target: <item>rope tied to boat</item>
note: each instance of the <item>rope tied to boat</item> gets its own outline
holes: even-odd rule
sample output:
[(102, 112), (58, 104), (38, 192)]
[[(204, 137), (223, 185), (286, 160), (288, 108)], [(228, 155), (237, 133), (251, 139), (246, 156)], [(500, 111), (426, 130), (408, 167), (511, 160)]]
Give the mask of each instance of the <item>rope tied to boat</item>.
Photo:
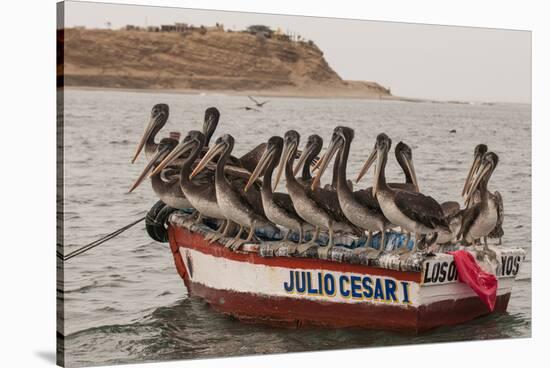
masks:
[(145, 217), (141, 217), (141, 218), (130, 223), (117, 230), (98, 239), (71, 252), (64, 256), (61, 252), (57, 251), (57, 257), (61, 259), (62, 261), (66, 261), (72, 258), (82, 254), (100, 245), (101, 245), (119, 235), (142, 221), (145, 220)]
[(106, 235), (65, 255), (58, 251), (57, 252), (57, 257), (64, 261), (65, 261), (82, 254), (114, 238), (144, 220), (146, 224), (146, 230), (152, 239), (159, 242), (168, 242), (168, 238), (167, 221), (169, 217), (176, 209), (166, 205), (163, 201), (159, 200), (148, 212), (145, 216), (138, 219), (109, 234)]

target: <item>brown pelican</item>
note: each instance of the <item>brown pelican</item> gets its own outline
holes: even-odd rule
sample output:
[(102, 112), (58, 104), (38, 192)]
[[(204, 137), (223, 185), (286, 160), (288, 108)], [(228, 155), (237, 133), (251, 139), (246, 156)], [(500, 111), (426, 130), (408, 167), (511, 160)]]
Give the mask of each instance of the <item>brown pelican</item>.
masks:
[[(216, 140), (215, 144), (209, 150), (193, 171), (189, 177), (192, 178), (205, 168), (208, 163), (217, 155), (221, 154), (216, 164), (215, 175), (215, 185), (217, 202), (226, 219), (236, 222), (240, 227), (238, 234), (229, 245), (233, 250), (239, 249), (242, 244), (255, 240), (255, 230), (258, 226), (275, 228), (265, 216), (262, 205), (261, 196), (257, 190), (245, 192), (242, 187), (235, 186), (227, 178), (224, 171), (227, 162), (234, 146), (234, 138), (230, 135), (226, 134)], [(249, 229), (249, 235), (245, 240), (239, 239), (245, 226)]]
[(477, 173), (484, 155), (488, 149), (487, 145), (483, 144), (478, 144), (474, 150), (474, 159), (470, 168), (467, 176), (465, 182), (462, 193), (462, 196), (465, 197), (468, 192), (474, 178)]
[(265, 171), (262, 184), (261, 193), (263, 207), (267, 218), (274, 223), (289, 229), (283, 240), (287, 240), (291, 230), (299, 232), (299, 243), (303, 242), (304, 229), (311, 229), (311, 226), (304, 221), (296, 212), (291, 199), (289, 195), (285, 193), (273, 192), (272, 185), (272, 177), (274, 169), (279, 163), (284, 143), (282, 138), (277, 136), (273, 136), (268, 141), (266, 150), (249, 180), (245, 189), (246, 192), (258, 177), (260, 173)]
[(313, 162), (317, 157), (321, 150), (323, 145), (323, 140), (318, 134), (314, 134), (309, 136), (305, 147), (299, 158), (298, 162), (295, 166), (294, 171), (295, 176), (299, 171), (302, 167), (302, 173), (301, 177), (295, 179), (300, 183), (305, 186), (310, 186), (313, 179), (311, 173), (311, 166)]
[[(480, 144), (475, 147), (474, 154), (474, 160), (470, 169), (464, 185), (463, 194), (462, 192), (463, 197), (466, 197), (468, 191), (472, 185), (475, 177), (479, 171), (483, 157), (489, 148), (484, 144)], [(504, 233), (502, 226), (504, 214), (503, 203), (501, 194), (497, 191), (494, 192), (495, 199), (498, 205), (498, 219), (495, 227), (488, 236), (490, 239), (499, 238), (499, 245), (501, 244), (501, 240)], [(470, 207), (481, 201), (481, 196), (479, 190), (475, 190), (466, 203), (466, 207)]]
[[(236, 158), (232, 156), (229, 158), (228, 163), (233, 166), (240, 166), (252, 173), (265, 149), (266, 143), (262, 143), (239, 158)], [(203, 126), (203, 133), (206, 137), (206, 141), (204, 147), (204, 151), (209, 147), (210, 141), (217, 127), (220, 117), (220, 113), (218, 109), (214, 107), (210, 107), (205, 110), (205, 114)]]
[(396, 145), (394, 153), (397, 161), (403, 172), (405, 176), (405, 183), (389, 183), (388, 185), (394, 189), (398, 189), (410, 191), (415, 192), (419, 192), (419, 187), (413, 162), (412, 151), (410, 147), (406, 144), (401, 141)]
[[(401, 141), (396, 145), (394, 155), (405, 176), (405, 183), (397, 182), (387, 183), (392, 189), (407, 190), (405, 191), (417, 192), (419, 191), (419, 187), (413, 162), (412, 151), (408, 145)], [(376, 157), (376, 147), (371, 153), (367, 161), (358, 176), (357, 182), (366, 174), (374, 161)], [(372, 187), (366, 188), (370, 193), (370, 195), (374, 197), (372, 193)]]
[[(354, 132), (351, 128), (339, 126), (335, 128), (330, 144), (323, 158), (318, 171), (312, 185), (312, 189), (315, 189), (319, 184), (322, 174), (326, 169), (332, 157), (337, 153), (335, 166), (338, 171), (337, 176), (336, 191), (340, 206), (344, 214), (349, 221), (359, 228), (368, 232), (367, 245), (367, 249), (371, 249), (372, 237), (373, 231), (379, 230), (382, 235), (380, 248), (376, 254), (377, 255), (383, 251), (385, 246), (385, 230), (391, 226), (391, 224), (384, 215), (375, 199), (372, 195), (372, 191), (365, 190), (353, 191), (348, 184), (346, 177), (347, 162), (352, 141), (354, 137)], [(416, 178), (413, 174), (410, 178), (416, 180)]]
[(169, 116), (169, 108), (167, 104), (162, 103), (154, 105), (151, 111), (149, 123), (148, 123), (140, 141), (131, 162), (134, 163), (145, 146), (145, 153), (148, 158), (152, 157), (157, 151), (158, 144), (155, 142), (155, 138), (158, 133), (166, 123)]
[[(373, 192), (386, 218), (392, 223), (399, 226), (407, 232), (416, 234), (416, 240), (412, 251), (416, 251), (419, 241), (419, 235), (423, 235), (430, 234), (441, 231), (450, 231), (442, 209), (438, 202), (431, 197), (425, 195), (419, 192), (412, 192), (392, 189), (386, 182), (385, 173), (385, 167), (387, 162), (387, 158), (391, 145), (391, 140), (385, 133), (378, 135), (375, 147), (376, 159), (376, 170), (373, 187)], [(374, 155), (372, 153), (360, 173), (358, 180), (362, 177), (374, 159)]]
[[(419, 187), (413, 162), (412, 150), (408, 145), (401, 141), (396, 146), (394, 152), (397, 161), (405, 176), (405, 183), (397, 182), (387, 183), (393, 189), (415, 192), (419, 192)], [(367, 187), (361, 194), (371, 205), (380, 208), (378, 202), (373, 193), (373, 187)], [(376, 151), (373, 150), (369, 158), (357, 178), (357, 182), (367, 173), (376, 156)], [(409, 249), (405, 246), (395, 250), (395, 252), (399, 254), (404, 253)], [(408, 244), (411, 236), (410, 232), (406, 232), (407, 236), (404, 244)], [(382, 234), (384, 240), (386, 234)]]
[[(200, 216), (193, 222), (197, 223), (200, 222), (202, 216), (204, 216), (224, 221), (225, 227), (223, 234), (217, 233), (206, 237), (212, 241), (215, 241), (222, 237), (227, 235), (230, 227), (224, 215), (217, 202), (214, 180), (214, 171), (206, 170), (197, 177), (192, 180), (189, 177), (193, 169), (193, 165), (202, 153), (207, 138), (204, 134), (198, 131), (190, 131), (181, 143), (178, 144), (154, 170), (150, 175), (155, 175), (180, 157), (184, 157), (181, 167), (180, 174), (180, 186), (182, 191), (191, 204), (197, 211)], [(236, 169), (229, 171), (226, 166), (226, 172), (230, 171), (230, 174), (239, 176), (240, 172)], [(223, 223), (218, 230), (224, 228)]]
[[(139, 143), (132, 161), (133, 164), (143, 149), (145, 148), (145, 153), (148, 158), (152, 156), (155, 153), (158, 146), (155, 142), (155, 138), (158, 133), (166, 123), (169, 116), (169, 106), (166, 104), (156, 104), (152, 109), (150, 119)], [(218, 124), (220, 115), (218, 109), (214, 107), (210, 107), (205, 110), (205, 113), (203, 127), (203, 132), (206, 137), (206, 146), (207, 146)]]
[[(296, 179), (305, 186), (311, 186), (313, 179), (310, 171), (318, 169), (323, 157), (320, 159), (317, 157), (323, 145), (323, 139), (315, 134), (308, 137), (308, 141), (304, 150), (304, 156), (301, 156), (299, 162), (295, 165), (294, 173), (297, 174), (303, 164), (302, 177)], [(338, 175), (338, 168), (339, 160), (337, 160), (333, 166), (332, 183), (324, 185), (324, 189), (331, 190), (336, 190), (336, 187)], [(353, 184), (349, 179), (347, 183), (351, 190), (353, 189)], [(313, 169), (309, 167), (314, 163)]]
[(332, 248), (334, 231), (341, 231), (353, 233), (361, 233), (358, 229), (351, 224), (345, 217), (339, 205), (336, 192), (320, 188), (316, 190), (312, 190), (301, 185), (296, 179), (293, 170), (293, 165), (300, 138), (299, 133), (294, 130), (285, 132), (283, 153), (276, 179), (275, 188), (276, 188), (281, 176), (283, 170), (285, 171), (286, 187), (298, 215), (307, 222), (315, 226), (315, 234), (309, 243), (301, 244), (298, 248), (298, 252), (303, 252), (315, 244), (320, 229), (328, 230), (329, 234), (329, 239), (328, 246), (319, 250), (319, 255), (325, 258), (328, 254), (328, 250)]
[(489, 152), (484, 155), (480, 165), (478, 174), (472, 183), (466, 195), (466, 201), (469, 200), (475, 191), (479, 191), (480, 197), (480, 201), (465, 209), (463, 215), (463, 222), (461, 232), (463, 239), (468, 243), (473, 243), (478, 239), (484, 238), (484, 247), (483, 252), (494, 256), (494, 253), (488, 249), (486, 237), (495, 229), (498, 221), (498, 197), (489, 191), (487, 187), (489, 179), (496, 168), (498, 164), (498, 157), (494, 152)]
[[(228, 163), (233, 166), (240, 166), (251, 172), (253, 171), (265, 149), (265, 143), (261, 143), (253, 149), (242, 156), (238, 159), (232, 156), (229, 159)], [(203, 126), (203, 133), (206, 137), (206, 139), (203, 151), (206, 153), (213, 135), (217, 127), (220, 117), (220, 113), (218, 109), (214, 107), (210, 107), (205, 110), (205, 114)]]
[[(169, 115), (169, 108), (167, 104), (156, 104), (151, 111), (151, 116), (143, 135), (137, 147), (136, 152), (132, 160), (133, 164), (145, 146), (146, 157), (151, 157), (156, 151), (158, 144), (155, 143), (155, 138), (157, 134), (166, 123)], [(236, 166), (241, 166), (251, 173), (254, 169), (265, 148), (265, 143), (262, 143), (241, 157), (237, 158), (232, 156), (228, 159), (230, 164)], [(210, 107), (205, 110), (203, 126), (203, 133), (206, 137), (206, 142), (205, 147), (206, 149), (217, 127), (220, 117), (220, 113), (218, 109), (214, 107)]]
[[(157, 173), (151, 177), (152, 188), (160, 199), (166, 204), (171, 207), (181, 209), (192, 207), (188, 199), (183, 194), (179, 185), (179, 179), (175, 170), (171, 169), (166, 169)], [(163, 159), (178, 145), (179, 133), (171, 133), (170, 137), (162, 139), (159, 144), (155, 153), (138, 178), (129, 190), (129, 193), (136, 189), (148, 175), (154, 167), (158, 166)]]

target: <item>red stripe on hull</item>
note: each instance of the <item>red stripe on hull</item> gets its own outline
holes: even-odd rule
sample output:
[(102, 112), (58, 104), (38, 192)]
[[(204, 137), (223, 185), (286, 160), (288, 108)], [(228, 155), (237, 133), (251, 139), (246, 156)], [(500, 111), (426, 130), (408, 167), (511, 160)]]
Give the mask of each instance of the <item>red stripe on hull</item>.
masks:
[(236, 261), (259, 264), (276, 267), (281, 267), (297, 269), (320, 269), (341, 272), (346, 272), (391, 277), (400, 280), (409, 281), (421, 283), (421, 272), (409, 272), (386, 269), (362, 265), (341, 263), (318, 259), (283, 257), (266, 258), (254, 253), (234, 252), (224, 247), (223, 244), (217, 243), (209, 244), (201, 234), (191, 232), (184, 228), (172, 226), (170, 226), (169, 231), (170, 243), (182, 247), (193, 249), (216, 257), (220, 257)]
[[(400, 307), (384, 305), (375, 305), (368, 303), (341, 303), (317, 302), (305, 299), (300, 299), (268, 296), (215, 289), (193, 282), (186, 278), (185, 283), (190, 293), (203, 298), (216, 310), (246, 322), (250, 322), (289, 327), (316, 326), (335, 328), (353, 327), (420, 332), (444, 325), (452, 325), (465, 322), (490, 313), (486, 306), (476, 297), (464, 299), (457, 301), (451, 300), (439, 302), (418, 308), (412, 307)], [(501, 311), (505, 311), (510, 295), (510, 293), (497, 297), (497, 308)]]

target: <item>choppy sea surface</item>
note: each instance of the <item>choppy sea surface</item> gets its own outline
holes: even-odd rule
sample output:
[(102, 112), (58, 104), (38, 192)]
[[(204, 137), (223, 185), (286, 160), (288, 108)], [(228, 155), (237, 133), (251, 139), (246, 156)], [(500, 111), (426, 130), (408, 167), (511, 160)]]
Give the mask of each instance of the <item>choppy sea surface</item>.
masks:
[[(149, 238), (142, 223), (98, 248), (65, 262), (65, 294), (58, 293), (58, 299), (64, 299), (64, 324), (66, 365), (75, 366), (274, 353), (519, 337), (530, 337), (531, 331), (531, 105), (426, 103), (349, 99), (273, 98), (259, 111), (246, 111), (241, 107), (250, 105), (247, 97), (212, 94), (194, 95), (70, 89), (65, 92), (64, 127), (65, 150), (64, 227), (66, 253), (141, 217), (157, 200), (149, 184), (145, 183), (132, 194), (125, 194), (146, 163), (143, 156), (132, 166), (130, 161), (154, 103), (168, 103), (171, 117), (159, 136), (165, 136), (171, 131), (201, 130), (205, 108), (215, 106), (221, 111), (221, 119), (216, 134), (231, 133), (236, 139), (235, 154), (243, 153), (273, 135), (283, 135), (287, 129), (297, 129), (301, 134), (303, 143), (309, 134), (318, 133), (328, 142), (335, 125), (346, 125), (356, 129), (348, 166), (349, 175), (355, 175), (373, 147), (376, 134), (386, 132), (395, 144), (402, 139), (411, 146), (421, 190), (441, 201), (459, 199), (464, 179), (471, 163), (475, 144), (484, 143), (501, 158), (490, 183), (490, 189), (500, 191), (503, 196), (505, 212), (503, 245), (526, 248), (527, 256), (514, 287), (507, 313), (483, 317), (458, 326), (440, 328), (418, 335), (359, 329), (285, 329), (242, 323), (215, 312), (202, 300), (190, 296), (175, 269), (168, 245), (155, 242)], [(395, 160), (389, 159), (388, 180), (403, 180)], [(362, 184), (371, 185), (370, 175)]]

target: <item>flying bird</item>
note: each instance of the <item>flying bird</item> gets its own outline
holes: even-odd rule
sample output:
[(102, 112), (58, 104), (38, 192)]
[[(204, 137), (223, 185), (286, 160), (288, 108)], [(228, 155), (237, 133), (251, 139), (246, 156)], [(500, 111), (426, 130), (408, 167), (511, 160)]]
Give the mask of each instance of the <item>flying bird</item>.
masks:
[(257, 107), (264, 107), (262, 106), (268, 102), (270, 101), (268, 100), (261, 102), (258, 101), (251, 96), (249, 94), (248, 98), (252, 101), (254, 102)]

